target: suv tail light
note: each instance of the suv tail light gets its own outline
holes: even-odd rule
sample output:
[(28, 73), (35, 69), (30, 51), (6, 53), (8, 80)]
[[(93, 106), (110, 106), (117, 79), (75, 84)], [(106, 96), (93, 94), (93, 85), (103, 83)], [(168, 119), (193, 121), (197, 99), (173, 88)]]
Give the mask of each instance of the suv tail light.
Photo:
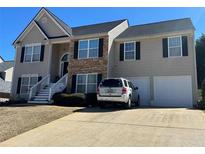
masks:
[(97, 89), (97, 94), (99, 94), (99, 86)]
[(126, 94), (127, 92), (127, 88), (123, 87), (122, 90), (122, 94)]

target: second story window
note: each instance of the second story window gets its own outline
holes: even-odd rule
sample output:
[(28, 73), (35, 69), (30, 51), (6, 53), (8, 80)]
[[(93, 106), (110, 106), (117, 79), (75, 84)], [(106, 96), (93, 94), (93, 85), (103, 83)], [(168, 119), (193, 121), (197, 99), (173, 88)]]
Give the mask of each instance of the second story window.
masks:
[(135, 50), (136, 52), (135, 46), (135, 42), (128, 42), (124, 43), (124, 60), (135, 60)]
[(176, 36), (178, 37), (169, 37), (168, 40), (168, 56), (171, 57), (178, 57), (182, 56), (182, 41), (181, 36)]
[(99, 39), (92, 39), (88, 40), (80, 40), (79, 42), (78, 55), (78, 59), (84, 59), (93, 58), (97, 58), (99, 55), (98, 56), (99, 52)]
[(30, 45), (26, 45), (25, 48), (24, 58), (24, 62), (38, 62), (40, 61), (41, 51), (41, 44), (28, 44)]

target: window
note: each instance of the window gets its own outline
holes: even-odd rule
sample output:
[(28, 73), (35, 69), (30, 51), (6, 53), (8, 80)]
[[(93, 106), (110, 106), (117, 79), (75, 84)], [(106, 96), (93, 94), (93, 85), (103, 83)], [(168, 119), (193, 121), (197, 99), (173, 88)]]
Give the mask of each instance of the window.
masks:
[(127, 82), (128, 81), (124, 80), (123, 79), (125, 87), (127, 87)]
[(124, 44), (124, 59), (127, 60), (134, 60), (135, 58), (135, 42), (127, 42), (125, 43)]
[(168, 56), (171, 57), (177, 57), (182, 56), (182, 41), (181, 36), (176, 36), (178, 37), (172, 37), (168, 38)]
[(25, 47), (24, 62), (39, 62), (40, 60), (41, 46), (41, 44), (29, 44), (31, 45), (26, 45)]
[(120, 79), (105, 79), (105, 81), (104, 79), (100, 85), (100, 87), (122, 87), (123, 85), (122, 84), (122, 80)]
[(28, 94), (30, 90), (31, 87), (35, 85), (38, 81), (38, 75), (24, 75), (22, 76), (21, 87), (21, 94)]
[(95, 93), (97, 88), (97, 74), (78, 74), (77, 77), (76, 85), (77, 89), (76, 87), (76, 92), (81, 93)]
[(79, 59), (95, 58), (99, 57), (98, 56), (99, 46), (99, 39), (94, 39), (90, 40), (80, 40), (79, 43), (78, 58)]

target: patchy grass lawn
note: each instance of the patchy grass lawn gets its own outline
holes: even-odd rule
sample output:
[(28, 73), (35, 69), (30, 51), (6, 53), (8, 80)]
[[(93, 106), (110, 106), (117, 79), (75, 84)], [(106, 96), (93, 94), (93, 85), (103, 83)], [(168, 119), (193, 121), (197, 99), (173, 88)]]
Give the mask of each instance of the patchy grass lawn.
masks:
[(29, 105), (25, 104), (27, 105), (12, 105), (4, 107), (0, 107), (0, 142), (4, 141), (10, 138), (27, 131), (55, 120), (70, 114), (75, 110), (80, 108), (74, 107), (67, 107), (48, 105)]

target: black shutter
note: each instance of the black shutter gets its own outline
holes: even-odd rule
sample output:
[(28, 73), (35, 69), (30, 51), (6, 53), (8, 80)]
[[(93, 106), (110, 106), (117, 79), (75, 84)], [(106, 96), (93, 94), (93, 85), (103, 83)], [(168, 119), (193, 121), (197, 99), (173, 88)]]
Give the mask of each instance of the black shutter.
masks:
[(167, 38), (163, 38), (162, 42), (163, 46), (163, 57), (168, 57), (168, 39)]
[(97, 79), (97, 85), (98, 87), (102, 79), (102, 74), (98, 74)]
[(18, 78), (17, 90), (17, 94), (21, 93), (20, 92), (21, 84), (21, 77)]
[(182, 36), (182, 55), (184, 56), (188, 56), (188, 45), (187, 36)]
[(120, 45), (120, 61), (124, 61), (124, 43), (123, 43), (121, 44)]
[(41, 50), (40, 61), (43, 61), (44, 59), (44, 53), (45, 45), (41, 45)]
[(24, 59), (25, 47), (23, 45), (21, 52), (21, 57), (20, 62), (23, 63)]
[(76, 91), (76, 75), (73, 75), (72, 78), (72, 84), (71, 89), (71, 93), (75, 93)]
[(74, 44), (74, 59), (77, 59), (78, 57), (78, 41), (75, 41)]
[(99, 57), (103, 57), (103, 38), (100, 38), (99, 41)]
[(40, 76), (38, 76), (38, 82), (43, 78)]
[(140, 42), (136, 42), (136, 60), (140, 60)]

